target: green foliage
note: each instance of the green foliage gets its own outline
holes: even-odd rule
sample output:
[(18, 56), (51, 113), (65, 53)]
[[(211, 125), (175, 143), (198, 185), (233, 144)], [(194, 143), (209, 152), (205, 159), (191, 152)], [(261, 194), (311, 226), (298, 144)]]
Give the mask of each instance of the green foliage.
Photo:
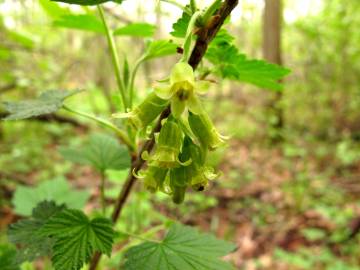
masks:
[(245, 55), (240, 53), (235, 45), (232, 44), (233, 37), (227, 34), (226, 35), (223, 29), (223, 33), (216, 38), (210, 45), (205, 57), (214, 65), (215, 71), (221, 77), (249, 83), (262, 88), (274, 90), (280, 90), (283, 88), (279, 80), (288, 75), (290, 71), (283, 67), (260, 60), (249, 60)]
[(93, 134), (82, 148), (61, 148), (60, 151), (64, 158), (73, 162), (85, 165), (91, 165), (99, 171), (104, 172), (109, 169), (117, 170), (121, 170), (126, 169), (130, 167), (130, 157), (128, 152), (125, 146), (119, 144), (119, 142), (114, 138), (110, 136), (103, 134)]
[(104, 218), (95, 218), (90, 221), (85, 214), (78, 210), (65, 210), (53, 216), (43, 227), (40, 234), (54, 238), (55, 240), (53, 248), (52, 261), (56, 270), (74, 270), (81, 269), (84, 263), (88, 263), (95, 250), (110, 256), (112, 248), (114, 233), (111, 221)]
[(170, 41), (164, 40), (157, 40), (152, 42), (148, 45), (144, 55), (144, 60), (150, 60), (156, 58), (158, 58), (174, 54), (176, 54), (177, 50), (177, 45)]
[(110, 256), (113, 242), (114, 234), (111, 221), (105, 218), (95, 218), (91, 220), (81, 211), (72, 209), (65, 209), (65, 205), (59, 206), (53, 202), (43, 201), (34, 208), (31, 219), (21, 220), (10, 226), (8, 234), (9, 240), (20, 247), (16, 259), (18, 262), (31, 261), (42, 256), (51, 255), (54, 268), (57, 270), (80, 270), (84, 263), (88, 262), (95, 251), (104, 253)]
[(118, 28), (112, 33), (116, 36), (121, 36), (126, 35), (124, 36), (144, 37), (151, 37), (155, 34), (156, 26), (146, 23), (132, 23), (120, 28)]
[(30, 215), (32, 210), (36, 205), (42, 201), (46, 200), (53, 201), (59, 205), (64, 204), (68, 206), (69, 208), (82, 209), (89, 197), (89, 193), (86, 191), (75, 191), (71, 189), (68, 183), (65, 179), (61, 178), (54, 180), (50, 181), (46, 181), (42, 183), (36, 187), (32, 187), (18, 186), (16, 190), (12, 201), (15, 208), (15, 211), (17, 214), (26, 216)]
[(11, 245), (0, 245), (0, 269), (3, 270), (20, 270), (20, 268), (16, 262), (16, 250), (15, 248), (10, 246)]
[(32, 261), (37, 258), (43, 256), (49, 255), (51, 251), (53, 240), (41, 234), (40, 230), (51, 216), (62, 210), (65, 206), (57, 206), (54, 202), (44, 201), (35, 206), (37, 207), (33, 209), (32, 215), (30, 219), (21, 220), (15, 224), (11, 225), (8, 232), (9, 241), (15, 244), (20, 245), (20, 248), (16, 257), (16, 262)]
[(178, 21), (173, 24), (173, 30), (170, 34), (175, 37), (180, 38), (185, 38), (188, 26), (189, 23), (191, 18), (190, 15), (185, 12), (183, 12), (182, 17), (177, 20)]
[(101, 4), (107, 2), (114, 2), (120, 4), (125, 0), (52, 0), (50, 1), (58, 2), (62, 2), (70, 4), (85, 5), (85, 6), (96, 5)]
[(7, 111), (11, 114), (3, 120), (18, 120), (25, 119), (41, 115), (50, 114), (55, 112), (60, 109), (63, 105), (63, 101), (67, 98), (80, 92), (80, 90), (69, 91), (51, 90), (42, 93), (37, 99), (27, 100), (16, 102), (3, 102), (6, 111)]
[(53, 22), (54, 26), (80, 30), (93, 32), (105, 34), (105, 29), (103, 24), (102, 23), (96, 16), (88, 14), (84, 14), (76, 15), (70, 14), (68, 15), (64, 15), (60, 17)]
[(48, 0), (39, 0), (39, 3), (45, 12), (51, 17), (55, 19), (59, 17), (65, 15), (67, 15), (71, 12), (69, 10), (59, 6), (59, 4), (57, 3), (52, 2)]
[(160, 242), (146, 242), (137, 246), (130, 248), (126, 254), (127, 258), (125, 265), (126, 270), (147, 270), (151, 269), (164, 270), (169, 269), (205, 270), (232, 269), (231, 265), (219, 259), (235, 249), (233, 244), (218, 239), (208, 234), (199, 233), (196, 229), (178, 224), (173, 224), (165, 238)]

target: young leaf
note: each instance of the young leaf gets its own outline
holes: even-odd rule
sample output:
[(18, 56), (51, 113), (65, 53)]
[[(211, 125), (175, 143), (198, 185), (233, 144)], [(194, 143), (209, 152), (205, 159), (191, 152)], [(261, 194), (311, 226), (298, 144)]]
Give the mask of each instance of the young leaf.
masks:
[(60, 152), (64, 157), (64, 158), (73, 162), (78, 163), (85, 165), (90, 165), (96, 168), (98, 171), (103, 172), (109, 169), (118, 170), (126, 169), (130, 167), (130, 157), (127, 150), (125, 146), (119, 144), (117, 140), (110, 136), (102, 134), (92, 134), (89, 140), (84, 147), (79, 149), (71, 148), (61, 148)]
[(107, 2), (114, 2), (120, 4), (125, 0), (52, 0), (50, 1), (58, 2), (62, 2), (70, 4), (85, 5), (96, 5), (101, 4)]
[(10, 226), (8, 233), (8, 237), (10, 242), (20, 246), (19, 250), (16, 257), (16, 261), (20, 263), (26, 261), (32, 261), (37, 258), (43, 256), (50, 255), (53, 242), (52, 239), (41, 234), (40, 235), (40, 230), (50, 217), (63, 210), (65, 206), (57, 206), (54, 202), (44, 201), (35, 206), (37, 207), (33, 209), (32, 217), (29, 219), (21, 220), (14, 224)]
[(81, 269), (83, 265), (89, 261), (93, 253), (97, 251), (104, 253), (110, 256), (112, 248), (114, 233), (111, 221), (104, 218), (95, 218), (91, 220), (82, 212), (77, 210), (65, 210), (53, 216), (41, 229), (41, 234), (55, 239), (52, 258), (53, 265), (56, 270), (76, 270)]
[(125, 36), (144, 37), (151, 37), (155, 34), (156, 26), (146, 23), (133, 23), (117, 29), (112, 33), (116, 36), (125, 35)]
[(80, 90), (66, 91), (53, 90), (51, 91), (47, 91), (42, 93), (37, 99), (21, 101), (17, 102), (3, 102), (6, 111), (7, 111), (11, 114), (3, 120), (18, 120), (30, 118), (36, 116), (53, 113), (61, 108), (65, 99), (71, 96), (80, 92)]
[(15, 192), (12, 202), (15, 208), (15, 213), (20, 215), (27, 216), (31, 215), (32, 209), (40, 202), (46, 200), (50, 200), (60, 205), (63, 204), (67, 205), (69, 208), (82, 209), (89, 197), (89, 192), (85, 191), (76, 191), (71, 189), (68, 183), (65, 179), (62, 178), (50, 181), (46, 181), (42, 183), (36, 187), (32, 187), (18, 186)]
[(278, 90), (282, 90), (283, 85), (278, 81), (290, 73), (290, 70), (283, 67), (260, 60), (248, 60), (244, 54), (240, 54), (237, 48), (232, 43), (233, 38), (222, 30), (222, 34), (211, 43), (205, 57), (215, 66), (217, 72), (221, 77), (239, 81), (246, 82), (265, 89)]
[(185, 12), (183, 12), (182, 16), (178, 21), (173, 24), (173, 30), (170, 34), (175, 37), (180, 38), (184, 38), (186, 35), (187, 29), (191, 18), (190, 15)]
[(156, 58), (158, 58), (174, 54), (176, 54), (178, 45), (166, 40), (158, 40), (152, 42), (148, 45), (147, 50), (146, 49), (144, 60), (150, 60)]
[(15, 248), (8, 245), (0, 245), (0, 269), (3, 270), (20, 270), (19, 264), (17, 263), (16, 262), (16, 250)]
[(88, 14), (83, 14), (79, 15), (66, 15), (62, 16), (56, 20), (54, 21), (53, 25), (59, 27), (82, 30), (87, 31), (98, 33), (105, 33), (105, 29), (103, 24), (102, 23), (96, 16)]
[(233, 251), (235, 247), (233, 244), (217, 239), (212, 235), (200, 233), (196, 230), (192, 228), (178, 224), (174, 224), (170, 229), (163, 241), (159, 242), (146, 242), (134, 247), (130, 248), (126, 254), (127, 258), (125, 265), (125, 270), (146, 270), (150, 269), (173, 270), (179, 269), (194, 270), (203, 270), (234, 269), (231, 265), (219, 259), (221, 257)]

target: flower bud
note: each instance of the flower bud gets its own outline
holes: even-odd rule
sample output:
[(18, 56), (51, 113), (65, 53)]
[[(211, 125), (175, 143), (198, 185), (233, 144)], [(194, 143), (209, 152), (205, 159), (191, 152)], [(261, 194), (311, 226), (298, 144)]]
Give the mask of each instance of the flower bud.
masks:
[(145, 98), (146, 99), (129, 113), (124, 113), (114, 114), (114, 117), (121, 118), (129, 118), (129, 122), (137, 129), (142, 129), (150, 124), (158, 117), (168, 104), (168, 101), (160, 98), (153, 91)]
[(194, 114), (190, 114), (188, 120), (192, 131), (199, 141), (201, 145), (210, 149), (210, 150), (214, 150), (226, 142), (225, 141), (226, 137), (220, 135), (216, 129), (207, 113), (204, 112), (204, 113), (196, 115)]

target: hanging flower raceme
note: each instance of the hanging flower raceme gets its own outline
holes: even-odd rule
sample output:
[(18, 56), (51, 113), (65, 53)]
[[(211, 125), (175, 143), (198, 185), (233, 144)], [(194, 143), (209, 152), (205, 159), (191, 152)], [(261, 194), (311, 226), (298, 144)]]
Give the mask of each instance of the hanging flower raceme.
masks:
[(154, 153), (150, 155), (146, 150), (142, 154), (142, 159), (149, 161), (151, 166), (156, 166), (164, 168), (172, 168), (177, 167), (181, 165), (185, 165), (189, 164), (192, 160), (189, 160), (183, 163), (179, 160), (179, 154), (182, 146), (183, 138), (183, 133), (179, 126), (175, 121), (167, 119), (163, 125), (160, 132), (156, 138), (156, 147)]
[(184, 111), (188, 110), (195, 114), (199, 114), (203, 112), (203, 109), (199, 100), (197, 94), (202, 94), (206, 92), (209, 87), (209, 83), (205, 81), (196, 81), (195, 78), (193, 69), (188, 63), (180, 62), (175, 65), (171, 72), (170, 79), (170, 84), (161, 86), (157, 86), (154, 90), (156, 94), (162, 99), (166, 100), (170, 100), (171, 108), (172, 115), (176, 118), (180, 118)]
[(130, 123), (135, 129), (139, 130), (144, 128), (150, 124), (158, 117), (168, 104), (168, 100), (162, 99), (153, 92), (146, 97), (144, 101), (130, 112), (126, 113), (122, 113), (114, 114), (113, 117), (118, 118), (128, 118)]

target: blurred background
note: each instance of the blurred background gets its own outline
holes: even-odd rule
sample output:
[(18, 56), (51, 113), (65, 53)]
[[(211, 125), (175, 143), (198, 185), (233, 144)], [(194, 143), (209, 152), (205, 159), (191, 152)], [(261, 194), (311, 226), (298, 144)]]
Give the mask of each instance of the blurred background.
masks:
[[(238, 250), (226, 258), (234, 263), (238, 269), (283, 269), (360, 270), (360, 138), (360, 0), (283, 0), (282, 6), (278, 0), (242, 0), (225, 27), (236, 39), (236, 45), (250, 58), (263, 59), (289, 67), (293, 71), (284, 81), (284, 91), (280, 93), (228, 81), (218, 81), (207, 97), (207, 109), (222, 134), (231, 136), (228, 146), (211, 154), (211, 163), (222, 171), (222, 176), (203, 193), (189, 193), (183, 206), (174, 205), (166, 195), (148, 193), (138, 184), (123, 214), (119, 226), (128, 232), (139, 233), (162, 224), (170, 219), (196, 226), (238, 244)], [(86, 89), (86, 92), (72, 98), (66, 103), (79, 110), (106, 117), (122, 109), (105, 37), (97, 33), (71, 29), (60, 23), (54, 23), (63, 12), (96, 14), (96, 9), (59, 5), (57, 10), (46, 0), (0, 0), (0, 101), (35, 98), (42, 91), (54, 89)], [(74, 165), (59, 155), (59, 146), (79, 146), (94, 132), (107, 132), (93, 123), (65, 112), (60, 112), (55, 115), (28, 121), (0, 121), (0, 247), (6, 245), (6, 226), (28, 213), (32, 201), (41, 193), (59, 191), (57, 196), (68, 196), (70, 187), (81, 192), (87, 212), (98, 206), (98, 173), (89, 167)], [(154, 38), (168, 38), (173, 24), (181, 15), (181, 10), (167, 3), (156, 4), (157, 1), (126, 1), (120, 6), (113, 4), (104, 5), (108, 22), (114, 28), (134, 22), (147, 22), (156, 26)], [(176, 60), (174, 55), (142, 65), (136, 84), (138, 102), (150, 91), (154, 81), (165, 77)], [(147, 39), (119, 35), (116, 39), (120, 59), (127, 59), (130, 65), (142, 54)], [(126, 171), (107, 171), (107, 199), (109, 204), (114, 201), (127, 173)], [(51, 269), (47, 260), (23, 265), (23, 269)], [(121, 253), (105, 262), (113, 270), (121, 258)], [(210, 1), (199, 1), (204, 8)], [(0, 108), (0, 115), (5, 116), (6, 112)]]

